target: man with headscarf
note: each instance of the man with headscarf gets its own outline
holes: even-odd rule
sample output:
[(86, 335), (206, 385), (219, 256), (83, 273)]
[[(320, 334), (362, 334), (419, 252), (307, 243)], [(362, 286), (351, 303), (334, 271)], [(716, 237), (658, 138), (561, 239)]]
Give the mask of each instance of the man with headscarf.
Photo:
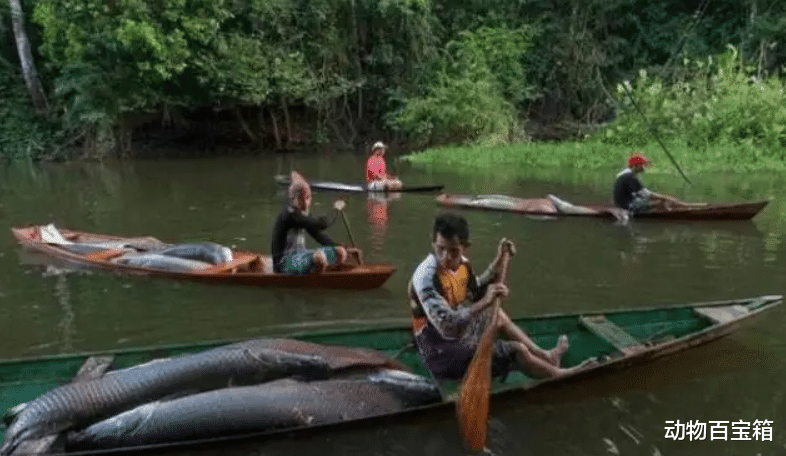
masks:
[[(337, 244), (323, 232), (335, 221), (339, 212), (346, 206), (343, 200), (334, 201), (334, 210), (330, 217), (313, 217), (309, 215), (312, 200), (310, 186), (300, 174), (293, 171), (291, 175), (291, 181), (288, 191), (288, 202), (276, 219), (273, 230), (271, 253), (275, 272), (293, 275), (303, 275), (315, 271), (322, 274), (329, 266), (342, 264), (346, 261), (347, 253), (345, 248)], [(311, 250), (305, 248), (305, 233), (307, 233), (323, 247)]]

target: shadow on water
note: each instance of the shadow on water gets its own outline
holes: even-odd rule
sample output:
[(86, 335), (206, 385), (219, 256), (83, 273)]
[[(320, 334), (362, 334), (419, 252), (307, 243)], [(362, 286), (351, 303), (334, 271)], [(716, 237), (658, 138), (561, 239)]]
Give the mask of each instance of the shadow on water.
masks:
[(652, 220), (635, 220), (626, 227), (633, 236), (660, 237), (665, 240), (673, 240), (676, 238), (681, 238), (685, 240), (690, 240), (690, 237), (710, 233), (716, 233), (728, 236), (756, 238), (762, 238), (764, 234), (753, 221), (749, 220), (737, 221), (713, 221), (701, 222), (700, 230), (697, 229), (696, 223), (665, 223)]

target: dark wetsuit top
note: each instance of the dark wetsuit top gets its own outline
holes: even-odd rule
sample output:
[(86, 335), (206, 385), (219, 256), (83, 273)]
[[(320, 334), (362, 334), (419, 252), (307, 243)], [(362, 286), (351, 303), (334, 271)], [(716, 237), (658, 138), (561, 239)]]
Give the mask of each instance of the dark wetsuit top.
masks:
[(618, 207), (629, 210), (632, 202), (634, 200), (638, 193), (646, 189), (629, 167), (618, 174), (614, 184), (613, 191), (614, 202)]
[(336, 213), (329, 219), (325, 216), (313, 217), (302, 213), (291, 206), (286, 205), (276, 219), (273, 229), (271, 252), (275, 272), (281, 272), (281, 261), (286, 253), (299, 247), (305, 248), (297, 245), (298, 237), (305, 231), (322, 246), (336, 245), (334, 241), (322, 231), (329, 227), (335, 221)]

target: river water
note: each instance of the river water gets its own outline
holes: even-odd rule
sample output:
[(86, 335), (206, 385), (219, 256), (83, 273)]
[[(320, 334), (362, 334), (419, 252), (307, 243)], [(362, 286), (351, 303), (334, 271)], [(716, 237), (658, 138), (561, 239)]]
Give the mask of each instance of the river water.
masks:
[[(432, 217), (441, 211), (431, 195), (408, 194), (392, 200), (370, 200), (364, 195), (344, 195), (351, 229), (367, 260), (393, 262), (399, 269), (382, 288), (365, 292), (274, 289), (214, 285), (76, 271), (46, 265), (20, 248), (9, 231), (0, 238), (0, 359), (229, 338), (252, 337), (313, 329), (344, 328), (368, 322), (406, 321), (409, 313), (403, 291), (413, 269), (429, 252)], [(673, 173), (643, 176), (650, 187), (694, 200), (774, 199), (752, 222), (669, 223), (636, 221), (626, 228), (601, 220), (531, 218), (513, 214), (467, 211), (473, 245), (469, 252), (479, 270), (493, 258), (499, 237), (513, 238), (519, 247), (508, 278), (512, 296), (506, 306), (512, 316), (684, 303), (783, 293), (786, 276), (786, 184), (786, 174), (708, 174), (691, 176), (695, 184), (683, 184)], [(493, 405), (490, 449), (498, 455), (786, 455), (786, 310), (781, 308), (721, 341), (604, 379)], [(261, 252), (269, 249), (271, 224), (283, 200), (273, 181), (274, 174), (298, 168), (310, 179), (356, 182), (362, 175), (364, 156), (349, 153), (64, 164), (10, 163), (0, 169), (0, 227), (47, 223), (91, 232), (154, 236), (167, 241), (209, 240)], [(292, 454), (437, 455), (462, 453), (452, 415), (444, 412), (421, 420), (327, 434), (252, 443), (225, 449), (235, 454), (284, 455)], [(576, 169), (556, 170), (546, 179), (540, 171), (521, 169), (452, 171), (417, 168), (402, 161), (392, 165), (406, 183), (442, 183), (453, 193), (495, 193), (540, 197), (552, 192), (572, 202), (607, 201), (615, 169), (586, 173)], [(772, 420), (772, 441), (733, 441), (725, 440), (675, 441), (665, 438), (666, 421), (749, 421)], [(326, 211), (337, 194), (314, 193), (314, 212)], [(349, 239), (340, 222), (329, 229), (336, 240)]]

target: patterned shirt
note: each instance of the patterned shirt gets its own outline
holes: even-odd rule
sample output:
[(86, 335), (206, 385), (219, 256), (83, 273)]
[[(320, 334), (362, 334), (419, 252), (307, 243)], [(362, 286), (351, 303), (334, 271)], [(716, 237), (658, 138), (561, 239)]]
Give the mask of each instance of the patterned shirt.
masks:
[(471, 310), (470, 306), (484, 296), (492, 274), (484, 274), (480, 278), (475, 276), (468, 260), (464, 257), (457, 271), (439, 271), (438, 260), (434, 254), (430, 254), (416, 269), (411, 280), (409, 293), (413, 320), (413, 331), (417, 337), (424, 329), (436, 330), (441, 339), (459, 341), (474, 345), (479, 335)]

